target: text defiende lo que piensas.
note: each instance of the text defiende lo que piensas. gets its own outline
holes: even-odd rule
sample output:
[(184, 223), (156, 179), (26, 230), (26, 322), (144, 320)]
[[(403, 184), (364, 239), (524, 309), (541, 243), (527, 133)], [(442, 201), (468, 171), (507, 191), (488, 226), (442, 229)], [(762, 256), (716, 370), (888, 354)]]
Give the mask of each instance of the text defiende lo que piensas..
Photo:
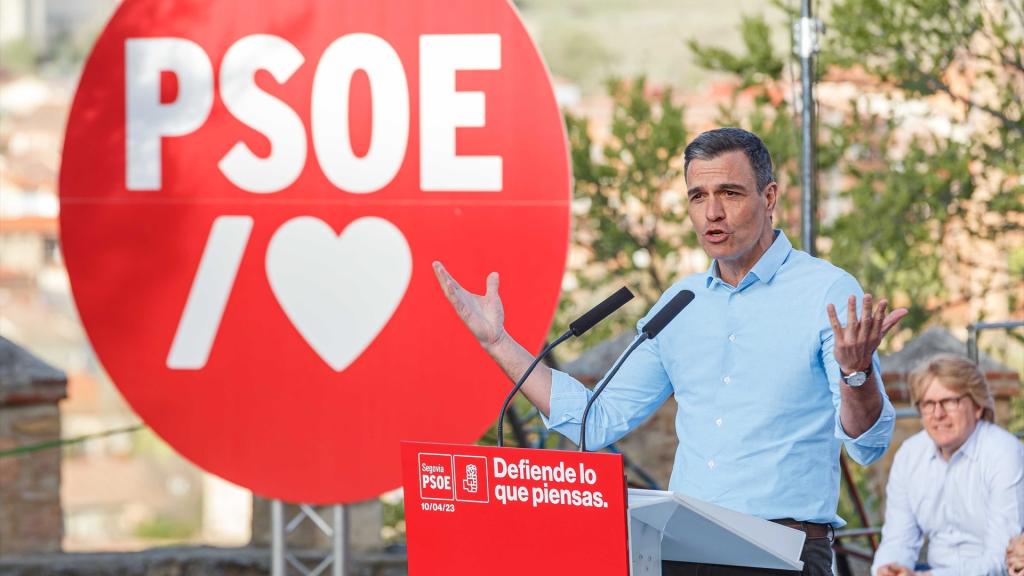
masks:
[(545, 505), (557, 505), (596, 508), (606, 508), (607, 504), (602, 493), (592, 488), (597, 482), (597, 472), (580, 462), (577, 467), (569, 466), (560, 461), (557, 465), (535, 464), (525, 458), (511, 462), (499, 457), (493, 457), (492, 462), (495, 499), (504, 505), (512, 503), (528, 503), (534, 507)]

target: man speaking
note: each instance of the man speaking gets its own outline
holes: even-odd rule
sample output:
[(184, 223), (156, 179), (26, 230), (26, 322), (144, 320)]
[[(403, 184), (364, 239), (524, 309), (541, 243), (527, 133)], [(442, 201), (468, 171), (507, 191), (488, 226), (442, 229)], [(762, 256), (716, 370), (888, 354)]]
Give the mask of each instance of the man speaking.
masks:
[[(794, 248), (784, 233), (773, 228), (772, 215), (778, 193), (769, 153), (759, 137), (736, 127), (704, 132), (686, 147), (685, 163), (689, 216), (703, 248), (713, 261), (707, 272), (691, 275), (673, 285), (638, 325), (639, 329), (680, 290), (691, 290), (697, 296), (691, 305), (655, 339), (644, 342), (625, 363), (593, 407), (587, 421), (586, 444), (594, 448), (614, 442), (653, 413), (670, 394), (677, 400), (676, 430), (679, 440), (669, 489), (725, 507), (802, 530), (808, 535), (803, 551), (804, 575), (831, 574), (830, 528), (844, 525), (837, 515), (840, 444), (860, 464), (872, 463), (886, 450), (892, 435), (895, 414), (882, 385), (876, 351), (881, 340), (908, 312), (902, 308), (887, 314), (888, 301), (875, 302), (849, 273)], [(524, 372), (533, 357), (504, 330), (497, 273), (488, 275), (486, 293), (478, 296), (463, 289), (438, 262), (434, 270), (449, 301), (486, 351), (514, 381)], [(565, 373), (541, 366), (527, 381), (521, 390), (542, 413), (547, 426), (578, 442), (582, 412), (592, 392)], [(774, 573), (750, 568), (666, 564), (664, 574), (733, 574)]]

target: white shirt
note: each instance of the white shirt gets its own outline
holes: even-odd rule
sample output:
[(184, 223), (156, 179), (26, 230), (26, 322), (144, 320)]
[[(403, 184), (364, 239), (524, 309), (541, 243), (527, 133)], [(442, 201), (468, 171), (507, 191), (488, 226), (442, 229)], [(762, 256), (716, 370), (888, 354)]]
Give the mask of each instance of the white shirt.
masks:
[(1024, 522), (1024, 446), (1012, 434), (989, 422), (979, 421), (968, 439), (946, 463), (928, 434), (922, 431), (907, 439), (897, 452), (888, 479), (886, 509), (881, 544), (874, 557), (871, 574), (876, 574), (880, 567), (893, 562), (913, 568), (918, 557), (924, 536), (929, 537), (928, 562), (935, 576), (981, 576), (1005, 574), (1005, 549), (1011, 538), (1021, 533)]

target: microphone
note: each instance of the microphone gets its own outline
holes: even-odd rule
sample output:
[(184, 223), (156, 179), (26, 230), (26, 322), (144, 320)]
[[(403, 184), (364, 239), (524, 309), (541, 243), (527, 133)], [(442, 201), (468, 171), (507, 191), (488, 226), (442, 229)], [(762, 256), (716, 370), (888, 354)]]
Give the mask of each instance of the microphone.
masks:
[(686, 306), (690, 304), (695, 297), (694, 293), (689, 290), (682, 290), (677, 294), (649, 321), (643, 326), (642, 333), (649, 339), (654, 339)]
[(641, 332), (604, 378), (591, 396), (586, 405), (581, 419), (580, 452), (586, 452), (586, 426), (589, 413), (596, 399), (604, 390), (624, 362), (640, 344), (649, 339), (653, 339), (696, 297), (691, 290), (683, 290), (678, 293), (643, 326)]
[(613, 294), (571, 323), (569, 330), (573, 336), (579, 337), (605, 318), (618, 309), (633, 298), (635, 296), (626, 287), (622, 287)]
[(546, 347), (534, 359), (504, 400), (498, 420), (497, 429), (497, 447), (504, 447), (503, 428), (504, 418), (509, 405), (516, 394), (521, 388), (538, 363), (545, 357), (557, 346), (571, 337), (579, 337), (605, 318), (617, 310), (634, 297), (631, 291), (627, 287), (623, 287), (572, 322), (569, 329)]

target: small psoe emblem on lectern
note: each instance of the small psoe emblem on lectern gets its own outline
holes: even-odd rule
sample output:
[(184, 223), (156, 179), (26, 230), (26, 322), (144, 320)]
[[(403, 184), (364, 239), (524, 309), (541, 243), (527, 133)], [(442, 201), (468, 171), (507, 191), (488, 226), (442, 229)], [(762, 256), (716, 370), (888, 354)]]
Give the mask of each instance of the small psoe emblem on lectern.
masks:
[(490, 489), (488, 467), (488, 459), (482, 456), (454, 455), (455, 495), (455, 500), (461, 502), (468, 502), (485, 503), (489, 502), (489, 493)]
[(463, 489), (474, 494), (478, 491), (478, 479), (477, 466), (474, 464), (469, 464), (466, 468), (466, 477), (463, 481)]

